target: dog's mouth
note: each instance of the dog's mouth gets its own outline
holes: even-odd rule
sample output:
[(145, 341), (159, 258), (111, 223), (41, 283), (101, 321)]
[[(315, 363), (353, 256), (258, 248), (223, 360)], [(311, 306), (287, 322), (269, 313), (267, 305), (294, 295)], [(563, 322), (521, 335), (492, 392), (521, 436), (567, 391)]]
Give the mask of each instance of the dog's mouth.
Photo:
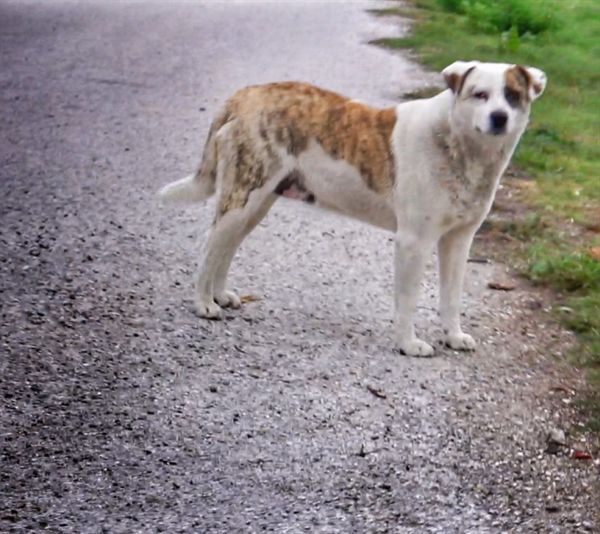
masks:
[(489, 133), (490, 135), (497, 136), (503, 135), (507, 133), (507, 131), (505, 127), (499, 128), (491, 127), (488, 133)]
[(501, 136), (506, 134), (507, 132), (506, 128), (495, 128), (493, 127), (488, 130), (484, 132), (480, 127), (476, 126), (475, 129), (478, 133), (483, 134), (494, 136)]

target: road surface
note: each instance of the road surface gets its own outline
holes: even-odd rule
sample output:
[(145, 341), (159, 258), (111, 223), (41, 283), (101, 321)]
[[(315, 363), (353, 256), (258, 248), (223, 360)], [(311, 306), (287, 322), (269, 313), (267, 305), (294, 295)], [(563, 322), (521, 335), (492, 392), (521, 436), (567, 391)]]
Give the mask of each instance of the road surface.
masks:
[[(403, 92), (440, 79), (404, 58), (366, 44), (367, 40), (402, 30), (400, 20), (378, 19), (364, 11), (376, 2), (235, 2), (139, 3), (87, 1), (78, 3), (5, 1), (0, 4), (1, 313), (0, 334), (0, 532), (150, 533), (324, 532), (570, 532), (594, 530), (594, 464), (544, 453), (549, 428), (568, 428), (571, 377), (552, 357), (564, 334), (536, 317), (537, 300), (523, 288), (502, 295), (485, 288), (500, 272), (500, 267), (471, 263), (465, 299), (465, 326), (481, 343), (473, 355), (440, 348), (433, 359), (404, 358), (392, 349), (392, 242), (385, 232), (282, 199), (241, 248), (230, 278), (241, 294), (259, 297), (219, 323), (201, 321), (193, 314), (191, 280), (215, 204), (186, 209), (161, 209), (154, 198), (157, 188), (196, 169), (211, 117), (229, 94), (247, 84), (288, 79), (312, 82), (378, 105), (392, 105)], [(419, 307), (418, 332), (429, 341), (440, 337), (432, 261)]]

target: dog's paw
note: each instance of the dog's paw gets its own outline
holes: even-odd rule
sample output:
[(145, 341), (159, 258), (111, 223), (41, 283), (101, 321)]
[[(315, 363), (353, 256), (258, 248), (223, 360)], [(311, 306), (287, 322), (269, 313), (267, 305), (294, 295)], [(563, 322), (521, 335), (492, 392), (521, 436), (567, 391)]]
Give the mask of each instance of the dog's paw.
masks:
[(224, 318), (224, 313), (221, 307), (216, 302), (212, 300), (208, 301), (197, 301), (196, 308), (198, 313), (200, 317), (213, 320), (220, 320)]
[(434, 348), (427, 343), (419, 339), (415, 338), (411, 340), (406, 342), (398, 342), (398, 348), (402, 354), (410, 356), (430, 356), (434, 354)]
[(476, 341), (469, 335), (461, 332), (457, 334), (450, 334), (446, 335), (444, 342), (449, 347), (455, 350), (461, 350), (470, 351), (475, 350), (476, 346)]
[(235, 292), (228, 290), (224, 290), (219, 294), (215, 296), (215, 300), (219, 306), (224, 307), (222, 308), (228, 307), (236, 309), (241, 307), (241, 301), (239, 296)]

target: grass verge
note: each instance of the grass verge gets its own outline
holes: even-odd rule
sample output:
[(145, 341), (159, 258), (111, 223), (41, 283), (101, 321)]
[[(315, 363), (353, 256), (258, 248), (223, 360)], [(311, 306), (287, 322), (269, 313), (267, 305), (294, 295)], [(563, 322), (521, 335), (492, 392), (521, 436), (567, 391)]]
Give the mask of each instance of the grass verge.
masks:
[(558, 296), (556, 312), (564, 324), (578, 333), (580, 343), (573, 355), (574, 362), (588, 369), (590, 388), (585, 402), (590, 414), (590, 426), (600, 433), (600, 133), (598, 112), (600, 105), (600, 2), (591, 0), (414, 0), (410, 8), (389, 9), (383, 14), (409, 16), (414, 20), (413, 31), (405, 38), (380, 39), (377, 43), (388, 47), (415, 49), (421, 62), (438, 71), (458, 59), (516, 63), (539, 67), (547, 73), (549, 81), (546, 93), (533, 107), (532, 121), (514, 157), (516, 172), (533, 178), (528, 187), (519, 190), (519, 200), (534, 208), (528, 217), (507, 224), (504, 230), (519, 242), (514, 248), (524, 266), (522, 272), (535, 283), (555, 288)]

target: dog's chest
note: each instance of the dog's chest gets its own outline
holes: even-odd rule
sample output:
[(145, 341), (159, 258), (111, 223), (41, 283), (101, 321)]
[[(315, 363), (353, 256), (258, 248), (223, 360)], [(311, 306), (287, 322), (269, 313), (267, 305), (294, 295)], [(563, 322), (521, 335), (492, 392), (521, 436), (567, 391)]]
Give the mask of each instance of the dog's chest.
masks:
[(454, 154), (447, 147), (443, 147), (432, 160), (431, 177), (432, 181), (439, 190), (440, 196), (444, 198), (449, 214), (455, 214), (460, 221), (465, 220), (477, 219), (487, 212), (494, 197), (502, 167), (497, 157), (491, 155), (468, 159), (461, 154)]
[(481, 162), (470, 162), (468, 166), (456, 166), (445, 163), (440, 166), (440, 172), (436, 173), (442, 190), (448, 198), (452, 205), (458, 206), (462, 208), (472, 208), (475, 212), (478, 206), (486, 205), (492, 195), (494, 194), (497, 183), (497, 178), (498, 174), (493, 165)]

